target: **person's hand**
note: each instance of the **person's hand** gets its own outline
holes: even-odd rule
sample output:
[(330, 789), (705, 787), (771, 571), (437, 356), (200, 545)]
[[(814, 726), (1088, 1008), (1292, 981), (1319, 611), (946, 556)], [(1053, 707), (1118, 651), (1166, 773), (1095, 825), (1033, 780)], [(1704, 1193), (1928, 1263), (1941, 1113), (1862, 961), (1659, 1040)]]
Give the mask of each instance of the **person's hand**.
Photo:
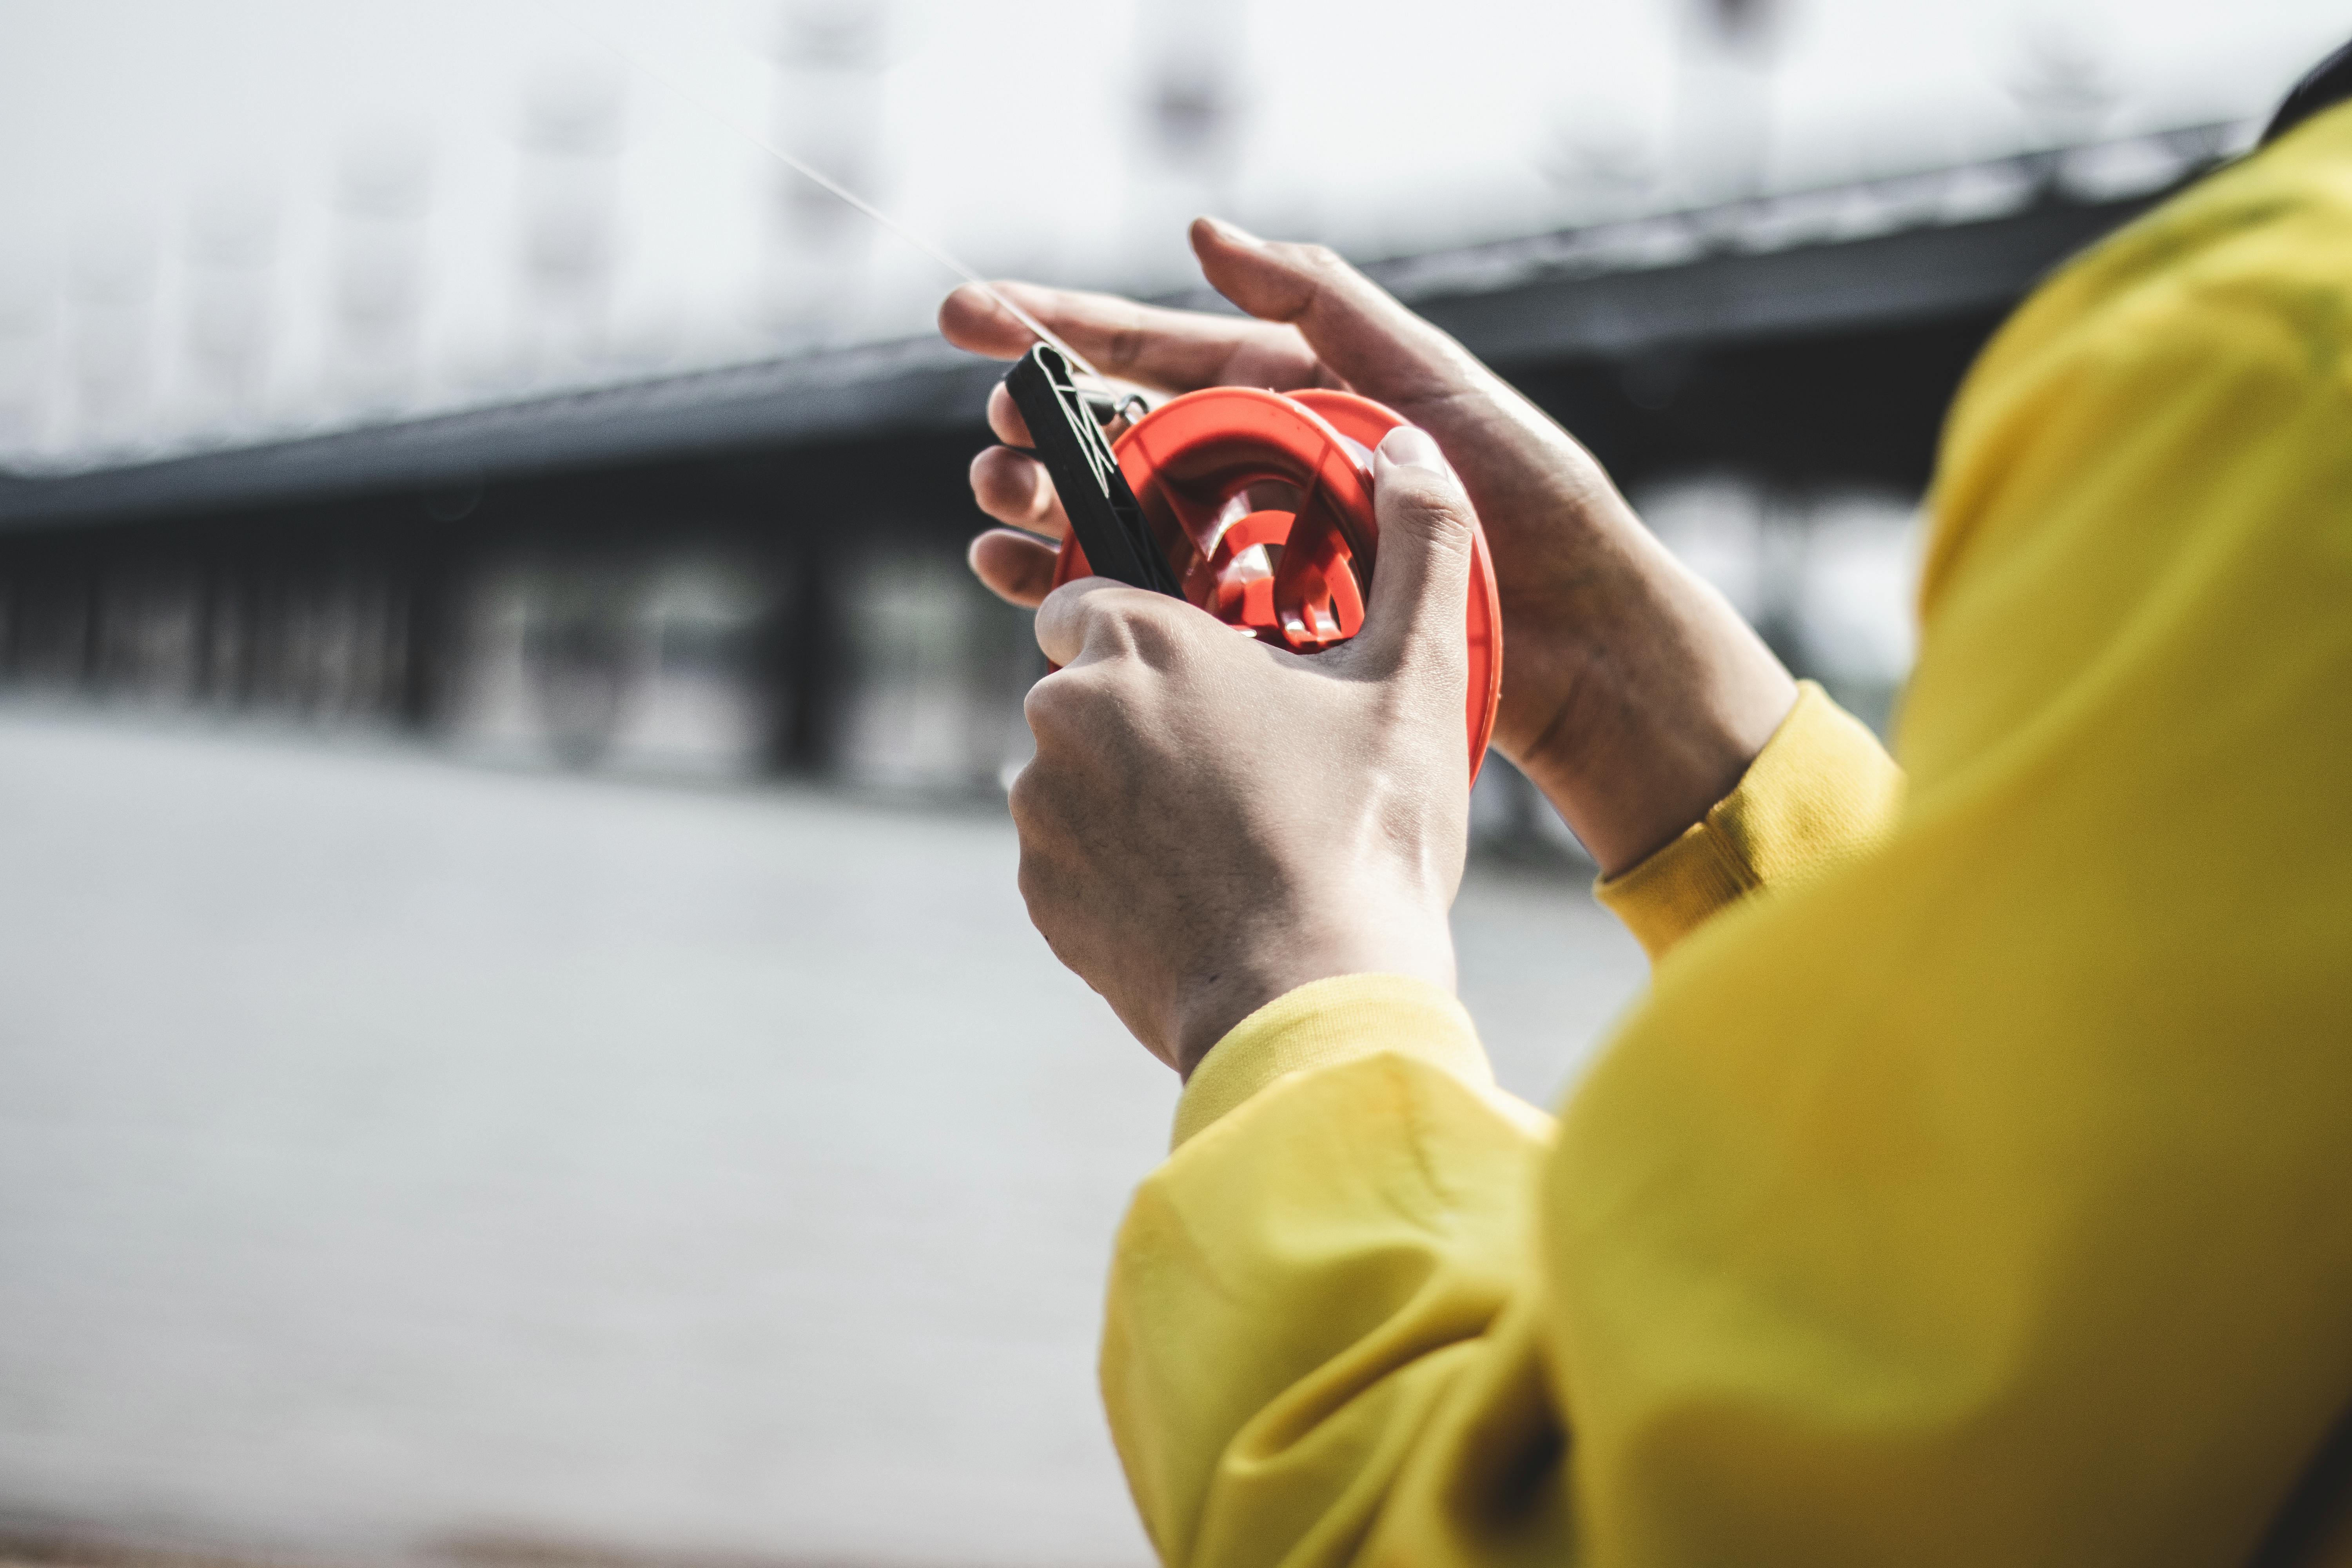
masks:
[(1382, 549), (1360, 633), (1339, 648), (1299, 657), (1238, 633), (1186, 602), (1093, 577), (1066, 584), (1044, 600), (1035, 626), (1040, 647), (1062, 668), (1035, 684), (1026, 702), (1037, 753), (1014, 783), (1010, 802), (1021, 841), (1020, 885), (1033, 919), (1059, 958), (1095, 988), (1151, 1051), (1184, 1074), (1241, 1018), (1302, 983), (1348, 973), (1401, 973), (1454, 987), (1448, 912), (1465, 866), (1469, 766), (1463, 736), (1472, 510), (1429, 436), (1408, 426), (1391, 433), (1375, 456), (1375, 499)]
[[(1642, 526), (1595, 460), (1558, 426), (1457, 344), (1321, 247), (1266, 243), (1206, 218), (1193, 225), (1192, 241), (1209, 281), (1255, 321), (1148, 307), (1116, 298), (1008, 283), (996, 285), (1110, 375), (1174, 393), (1215, 384), (1346, 387), (1382, 402), (1433, 435), (1463, 480), (1486, 531), (1502, 597), (1506, 638), (1504, 689), (1494, 741), (1552, 800), (1607, 874), (1622, 870), (1675, 837), (1731, 789), (1795, 700), (1790, 675), (1725, 600), (1677, 563)], [(1065, 520), (1040, 466), (1003, 446), (976, 458), (971, 480), (982, 510), (1013, 528), (983, 533), (971, 549), (973, 569), (1003, 597), (1033, 606), (1044, 598)], [(942, 332), (961, 347), (1006, 359), (1024, 352), (1034, 337), (981, 289), (966, 286), (950, 296), (940, 311)], [(989, 421), (1001, 440), (1027, 446), (1027, 432), (1001, 385), (989, 401)]]

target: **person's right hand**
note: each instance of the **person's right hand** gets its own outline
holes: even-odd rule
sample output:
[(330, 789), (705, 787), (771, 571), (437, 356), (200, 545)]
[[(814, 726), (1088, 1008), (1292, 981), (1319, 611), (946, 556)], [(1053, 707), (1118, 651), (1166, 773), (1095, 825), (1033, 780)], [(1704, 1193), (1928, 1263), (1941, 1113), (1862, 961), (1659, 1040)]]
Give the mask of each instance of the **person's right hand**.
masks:
[[(1208, 281), (1254, 320), (1153, 308), (1113, 297), (1010, 283), (995, 285), (1110, 375), (1173, 393), (1218, 384), (1347, 388), (1378, 400), (1436, 437), (1485, 523), (1501, 594), (1506, 636), (1505, 680), (1494, 742), (1547, 794), (1607, 874), (1617, 874), (1678, 835), (1734, 786), (1795, 700), (1789, 673), (1723, 598), (1685, 569), (1645, 531), (1591, 453), (1465, 350), (1322, 247), (1264, 242), (1224, 224), (1201, 219), (1191, 237)], [(1053, 546), (1067, 526), (1040, 466), (1003, 446), (975, 459), (971, 485), (983, 511), (1022, 531), (992, 531), (973, 543), (973, 569), (1003, 597), (1034, 607), (1049, 587)], [(1035, 338), (980, 288), (953, 292), (940, 309), (941, 331), (961, 347), (1007, 360), (1025, 352)], [(990, 425), (1003, 441), (1026, 447), (1027, 434), (1002, 385), (989, 402)]]

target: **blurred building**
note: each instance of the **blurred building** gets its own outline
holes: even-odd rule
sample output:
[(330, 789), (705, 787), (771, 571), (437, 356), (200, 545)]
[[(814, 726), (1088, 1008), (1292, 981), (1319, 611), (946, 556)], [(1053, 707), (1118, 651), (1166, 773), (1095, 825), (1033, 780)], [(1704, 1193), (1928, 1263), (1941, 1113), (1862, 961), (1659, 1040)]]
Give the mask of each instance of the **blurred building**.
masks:
[[(884, 158), (883, 71), (887, 60), (891, 16), (883, 0), (783, 0), (774, 17), (772, 123), (777, 145), (794, 150), (850, 189), (886, 198), (890, 188)], [(862, 337), (862, 315), (873, 302), (861, 298), (860, 278), (877, 237), (869, 220), (824, 189), (780, 163), (770, 165), (761, 316), (771, 337), (783, 352), (802, 352)]]
[(607, 350), (608, 314), (617, 258), (617, 165), (623, 144), (623, 92), (615, 76), (575, 68), (544, 73), (531, 83), (525, 100), (520, 139), (519, 310), (518, 368), (546, 382), (575, 383), (593, 371)]
[(351, 406), (385, 416), (395, 414), (415, 395), (419, 379), (425, 290), (425, 234), (433, 174), (427, 142), (402, 129), (381, 127), (346, 144), (338, 172), (333, 267), (331, 376)]
[[(51, 478), (0, 476), (0, 679), (89, 697), (332, 723), (405, 726), (500, 760), (726, 776), (785, 769), (880, 788), (933, 793), (992, 789), (1026, 750), (1018, 697), (1040, 667), (1021, 616), (987, 598), (960, 565), (975, 521), (964, 481), (994, 366), (917, 341), (837, 350), (282, 442)], [(1882, 722), (1907, 665), (1911, 524), (1947, 405), (1965, 367), (2004, 313), (2050, 268), (2231, 153), (2238, 131), (2209, 126), (1795, 195), (1746, 199), (1375, 264), (1373, 273), (1500, 368), (1600, 455), (1673, 546), (1719, 584), (1793, 663)], [(591, 94), (544, 111), (546, 224), (530, 264), (578, 271), (577, 310), (548, 333), (576, 346), (593, 341), (603, 157), (616, 109)], [(352, 176), (352, 353), (392, 389), (400, 371), (395, 323), (414, 279), (388, 263), (422, 200), (422, 173), (387, 159)], [(135, 264), (93, 262), (82, 332), (90, 418), (100, 418), (116, 374), (109, 333)], [(1535, 807), (1498, 769), (1481, 812), (1525, 828)], [(242, 336), (222, 353), (222, 394), (247, 375)]]

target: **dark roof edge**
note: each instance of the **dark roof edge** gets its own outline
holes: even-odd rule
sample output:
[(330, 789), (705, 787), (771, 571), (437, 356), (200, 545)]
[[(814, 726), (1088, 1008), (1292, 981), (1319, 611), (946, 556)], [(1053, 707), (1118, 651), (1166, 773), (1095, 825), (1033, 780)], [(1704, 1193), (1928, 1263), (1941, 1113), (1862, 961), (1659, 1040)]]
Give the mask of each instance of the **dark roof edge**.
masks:
[(152, 462), (47, 478), (0, 474), (0, 529), (19, 529), (124, 516), (194, 511), (392, 489), (428, 491), (555, 471), (852, 437), (887, 427), (977, 426), (982, 397), (999, 370), (930, 338), (696, 372), (272, 443), (179, 456)]

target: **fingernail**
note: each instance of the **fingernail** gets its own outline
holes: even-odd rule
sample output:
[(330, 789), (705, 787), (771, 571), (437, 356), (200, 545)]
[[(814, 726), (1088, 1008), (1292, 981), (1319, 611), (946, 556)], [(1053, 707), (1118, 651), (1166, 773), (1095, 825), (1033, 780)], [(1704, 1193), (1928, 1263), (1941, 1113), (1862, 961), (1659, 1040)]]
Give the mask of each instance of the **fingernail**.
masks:
[(1424, 430), (1407, 425), (1394, 428), (1382, 439), (1375, 453), (1375, 481), (1390, 468), (1415, 468), (1436, 473), (1451, 482), (1458, 482), (1434, 439)]
[(1223, 242), (1234, 246), (1254, 248), (1264, 248), (1265, 241), (1237, 226), (1221, 218), (1204, 216), (1201, 220)]

